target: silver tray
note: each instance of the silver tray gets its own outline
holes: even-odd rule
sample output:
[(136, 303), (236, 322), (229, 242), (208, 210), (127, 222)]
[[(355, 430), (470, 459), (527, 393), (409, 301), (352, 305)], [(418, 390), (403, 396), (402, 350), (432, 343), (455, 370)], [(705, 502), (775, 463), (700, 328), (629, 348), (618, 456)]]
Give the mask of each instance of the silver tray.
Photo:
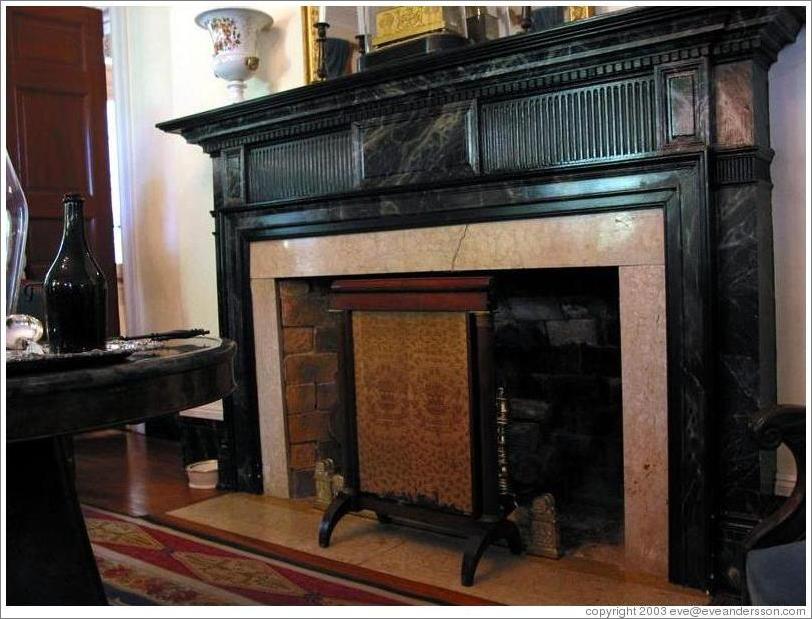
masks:
[(48, 351), (47, 345), (42, 346), (43, 352), (7, 350), (6, 369), (7, 376), (31, 373), (61, 371), (66, 371), (108, 365), (120, 362), (137, 352), (159, 348), (164, 344), (150, 340), (133, 340), (127, 341), (115, 339), (107, 341), (105, 349), (97, 349), (75, 353), (67, 353), (53, 354)]

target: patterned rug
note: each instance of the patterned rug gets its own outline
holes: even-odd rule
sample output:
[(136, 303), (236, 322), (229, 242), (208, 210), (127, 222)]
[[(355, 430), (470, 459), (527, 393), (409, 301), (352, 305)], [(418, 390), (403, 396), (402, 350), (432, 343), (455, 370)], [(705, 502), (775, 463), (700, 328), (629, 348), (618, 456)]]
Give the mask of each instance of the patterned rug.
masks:
[(403, 596), (370, 586), (324, 574), (219, 544), (141, 520), (87, 507), (84, 511), (88, 532), (109, 602), (114, 605), (403, 605), (427, 604), (422, 600)]

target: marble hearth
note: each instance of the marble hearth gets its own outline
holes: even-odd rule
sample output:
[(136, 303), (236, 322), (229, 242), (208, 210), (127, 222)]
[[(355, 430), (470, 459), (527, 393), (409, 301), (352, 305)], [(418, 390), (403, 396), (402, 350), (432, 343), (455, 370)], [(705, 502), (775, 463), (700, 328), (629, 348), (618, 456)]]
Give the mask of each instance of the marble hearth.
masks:
[(668, 578), (668, 422), (666, 348), (664, 239), (663, 213), (658, 209), (605, 213), (574, 215), (517, 221), (483, 223), (254, 242), (251, 246), (251, 284), (263, 481), (265, 494), (277, 497), (290, 497), (284, 404), (277, 280), (284, 278), (546, 268), (611, 266), (618, 267), (622, 376), (625, 560), (629, 566)]

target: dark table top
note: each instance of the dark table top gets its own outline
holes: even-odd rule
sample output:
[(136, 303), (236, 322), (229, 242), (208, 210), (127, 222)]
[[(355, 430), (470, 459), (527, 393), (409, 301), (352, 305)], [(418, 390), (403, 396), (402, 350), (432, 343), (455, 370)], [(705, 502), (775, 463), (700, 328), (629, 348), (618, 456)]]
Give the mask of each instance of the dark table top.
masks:
[(169, 340), (159, 349), (136, 353), (122, 361), (108, 366), (31, 374), (11, 377), (6, 380), (6, 442), (20, 441), (77, 433), (130, 423), (138, 423), (146, 419), (195, 407), (227, 396), (234, 389), (233, 362), (237, 346), (230, 340), (206, 337), (197, 337), (189, 339)]

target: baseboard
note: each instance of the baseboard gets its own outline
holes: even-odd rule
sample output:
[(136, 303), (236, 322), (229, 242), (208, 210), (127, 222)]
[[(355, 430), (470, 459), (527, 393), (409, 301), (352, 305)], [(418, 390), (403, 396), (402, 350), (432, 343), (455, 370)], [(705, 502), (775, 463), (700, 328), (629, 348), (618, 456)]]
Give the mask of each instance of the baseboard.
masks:
[(198, 407), (182, 411), (178, 414), (182, 417), (186, 417), (218, 421), (223, 421), (223, 416), (222, 401), (218, 400)]

